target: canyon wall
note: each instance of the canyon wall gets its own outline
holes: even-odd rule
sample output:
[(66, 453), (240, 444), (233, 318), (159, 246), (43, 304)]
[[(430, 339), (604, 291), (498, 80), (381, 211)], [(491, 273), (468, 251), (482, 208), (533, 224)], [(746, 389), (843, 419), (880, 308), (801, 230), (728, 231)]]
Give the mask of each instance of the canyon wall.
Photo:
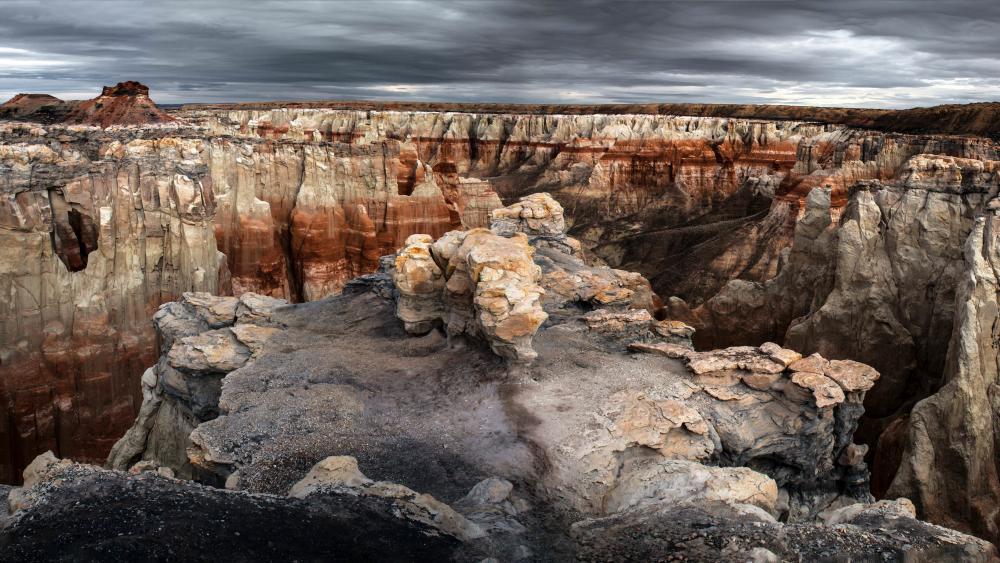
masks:
[[(673, 296), (671, 313), (697, 327), (696, 344), (702, 348), (777, 341), (801, 351), (870, 362), (884, 377), (868, 395), (858, 439), (869, 445), (876, 494), (911, 495), (930, 518), (995, 539), (996, 515), (975, 498), (994, 498), (998, 491), (990, 472), (974, 478), (984, 462), (974, 460), (994, 441), (988, 404), (974, 409), (978, 416), (951, 414), (950, 435), (934, 427), (940, 440), (957, 438), (970, 427), (979, 444), (956, 454), (928, 459), (919, 446), (923, 426), (910, 426), (910, 410), (927, 397), (939, 412), (958, 413), (952, 380), (962, 371), (949, 359), (976, 337), (956, 323), (956, 312), (965, 308), (961, 281), (971, 275), (963, 248), (997, 190), (997, 144), (982, 137), (898, 134), (808, 123), (636, 115), (514, 115), (442, 113), (220, 108), (213, 111), (190, 110), (185, 116), (218, 134), (252, 138), (347, 141), (362, 145), (380, 139), (403, 139), (415, 143), (417, 156), (436, 170), (450, 170), (489, 182), (506, 202), (526, 193), (547, 190), (565, 206), (572, 231), (589, 250), (615, 267), (643, 272), (662, 296)], [(945, 489), (935, 488), (933, 474), (952, 475)], [(933, 467), (913, 476), (913, 465)], [(951, 501), (932, 501), (947, 491)], [(979, 382), (984, 396), (992, 384)], [(922, 402), (917, 414), (931, 410)]]
[[(7, 142), (0, 144), (0, 165), (3, 181), (0, 209), (0, 381), (4, 414), (0, 418), (0, 443), (4, 444), (0, 480), (13, 482), (22, 466), (47, 448), (80, 459), (99, 459), (133, 419), (140, 400), (134, 376), (157, 359), (157, 352), (149, 319), (160, 303), (174, 299), (187, 290), (224, 291), (225, 258), (217, 251), (211, 223), (215, 209), (207, 167), (198, 160), (205, 143), (198, 139), (171, 138), (122, 140), (65, 137), (66, 142)], [(13, 136), (23, 133), (9, 128), (4, 133)]]
[[(207, 137), (187, 126), (100, 129), (89, 127), (6, 124), (0, 130), (0, 170), (3, 180), (0, 207), (0, 319), (0, 378), (5, 416), (0, 417), (0, 442), (5, 445), (0, 466), (0, 481), (14, 482), (21, 468), (37, 454), (49, 449), (80, 460), (101, 460), (135, 417), (140, 400), (136, 378), (157, 358), (157, 342), (150, 320), (157, 307), (189, 290), (225, 294), (251, 291), (299, 301), (317, 299), (338, 292), (348, 279), (375, 269), (379, 256), (393, 252), (413, 233), (439, 235), (463, 223), (477, 227), (501, 201), (488, 186), (452, 175), (444, 191), (435, 184), (435, 176), (404, 143), (386, 143), (360, 149), (340, 144), (280, 143)], [(456, 198), (463, 189), (471, 196), (448, 202), (444, 193)]]
[[(699, 348), (776, 341), (807, 353), (866, 361), (883, 374), (868, 396), (859, 439), (871, 446), (876, 492), (930, 497), (927, 478), (896, 470), (926, 440), (909, 421), (932, 416), (921, 401), (933, 394), (942, 405), (955, 405), (953, 381), (971, 377), (952, 358), (982, 331), (961, 316), (965, 289), (970, 259), (962, 252), (996, 190), (998, 147), (987, 138), (889, 133), (807, 122), (656, 115), (558, 115), (291, 108), (190, 108), (174, 113), (184, 124), (101, 130), (75, 127), (6, 126), (0, 143), (3, 165), (4, 318), (0, 379), (4, 381), (10, 450), (7, 472), (46, 447), (86, 459), (79, 446), (99, 458), (136, 414), (139, 373), (155, 360), (155, 339), (149, 321), (154, 307), (188, 290), (243, 294), (253, 292), (294, 301), (315, 300), (338, 292), (349, 278), (375, 270), (379, 256), (394, 252), (412, 233), (439, 236), (453, 228), (486, 226), (491, 209), (529, 193), (548, 191), (564, 206), (570, 230), (593, 258), (647, 275), (674, 315), (694, 324)], [(989, 536), (995, 532), (956, 508), (914, 499), (933, 518)], [(951, 418), (950, 437), (998, 409), (982, 404), (975, 419)], [(955, 480), (957, 492), (996, 490), (990, 481), (969, 481)], [(973, 433), (985, 443), (992, 430), (977, 427)], [(947, 463), (943, 454), (927, 463), (939, 468)], [(92, 391), (91, 385), (108, 385), (120, 391)], [(76, 440), (65, 427), (92, 441)]]

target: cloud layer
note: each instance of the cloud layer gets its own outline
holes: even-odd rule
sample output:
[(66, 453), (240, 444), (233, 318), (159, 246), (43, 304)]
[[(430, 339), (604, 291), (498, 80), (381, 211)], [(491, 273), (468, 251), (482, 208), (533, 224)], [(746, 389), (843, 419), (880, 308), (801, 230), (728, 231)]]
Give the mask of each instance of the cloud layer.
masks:
[(150, 84), (159, 103), (283, 99), (393, 99), (519, 102), (717, 102), (902, 107), (1000, 99), (1000, 3), (993, 0), (764, 1), (754, 0), (560, 0), (288, 0), (0, 1), (0, 99), (18, 92), (48, 92), (66, 98), (92, 98), (103, 85), (131, 78)]

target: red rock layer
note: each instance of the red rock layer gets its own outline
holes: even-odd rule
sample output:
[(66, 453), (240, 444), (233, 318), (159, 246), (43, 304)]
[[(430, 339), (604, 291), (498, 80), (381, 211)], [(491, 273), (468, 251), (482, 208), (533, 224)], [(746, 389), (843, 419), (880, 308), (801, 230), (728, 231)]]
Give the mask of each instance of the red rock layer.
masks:
[(64, 123), (93, 125), (104, 127), (115, 125), (140, 125), (173, 122), (177, 120), (159, 108), (149, 97), (149, 88), (133, 80), (104, 88), (101, 95), (91, 100), (80, 102), (64, 119)]
[[(90, 181), (91, 162), (69, 150), (40, 159), (51, 143), (0, 145), (0, 156), (8, 154), (18, 183), (0, 197), (0, 215), (11, 227), (1, 233), (6, 248), (44, 257), (35, 266), (0, 276), (5, 317), (1, 379), (10, 381), (15, 415), (7, 430), (25, 456), (71, 439), (98, 452), (117, 436), (119, 415), (112, 417), (115, 437), (94, 430), (94, 412), (123, 412), (123, 421), (134, 414), (135, 379), (154, 341), (146, 323), (154, 307), (186, 290), (210, 287), (212, 291), (250, 291), (297, 300), (318, 299), (338, 292), (349, 278), (375, 270), (379, 256), (394, 252), (410, 234), (440, 235), (458, 226), (485, 226), (500, 200), (546, 190), (562, 203), (574, 234), (613, 266), (646, 273), (660, 295), (680, 295), (697, 307), (733, 278), (761, 281), (775, 277), (802, 214), (802, 201), (812, 186), (831, 186), (836, 209), (859, 179), (898, 179), (903, 161), (920, 152), (974, 156), (987, 150), (982, 140), (891, 135), (816, 124), (646, 116), (494, 115), (293, 110), (186, 112), (180, 116), (205, 128), (184, 133), (208, 138), (117, 143), (109, 131), (77, 140), (96, 146), (113, 173)], [(81, 395), (44, 394), (51, 389), (85, 389), (89, 384), (106, 403)], [(73, 417), (80, 434), (61, 438), (55, 420)], [(49, 332), (74, 345), (71, 354), (45, 342)], [(108, 97), (132, 98), (144, 96), (142, 88), (126, 86)], [(40, 289), (56, 283), (60, 296), (39, 297)], [(8, 475), (26, 458), (12, 452)], [(22, 264), (20, 254), (4, 256), (0, 264)], [(64, 196), (66, 192), (90, 194), (95, 202)], [(217, 264), (216, 245), (228, 265)], [(112, 357), (135, 358), (112, 366)], [(51, 189), (63, 188), (63, 205)], [(50, 216), (36, 228), (23, 225)], [(19, 324), (13, 320), (26, 315), (34, 321)], [(71, 385), (58, 378), (75, 373)]]
[(39, 453), (50, 449), (62, 456), (99, 463), (133, 420), (141, 401), (138, 377), (159, 356), (150, 318), (161, 303), (177, 299), (186, 290), (225, 292), (225, 271), (212, 236), (211, 219), (216, 209), (206, 168), (183, 160), (199, 154), (202, 141), (175, 139), (103, 144), (95, 142), (99, 159), (91, 160), (72, 143), (0, 144), (0, 167), (5, 169), (5, 185), (0, 191), (0, 446), (0, 482), (18, 482), (21, 469)]
[(421, 162), (412, 150), (401, 149), (399, 142), (388, 142), (376, 149), (368, 147), (350, 148), (340, 145), (285, 143), (238, 143), (220, 139), (211, 143), (211, 167), (220, 201), (214, 228), (219, 247), (228, 257), (234, 292), (252, 291), (293, 300), (311, 300), (337, 293), (349, 279), (375, 270), (380, 256), (394, 252), (410, 234), (429, 233), (438, 236), (461, 225), (461, 213), (445, 197), (433, 178), (438, 177)]
[[(677, 294), (696, 304), (716, 293), (730, 278), (765, 280), (777, 274), (781, 251), (788, 246), (805, 197), (813, 187), (831, 187), (834, 207), (844, 206), (850, 187), (862, 180), (893, 180), (905, 160), (917, 153), (974, 154), (987, 150), (978, 139), (898, 136), (811, 124), (630, 115), (620, 116), (478, 115), (283, 109), (279, 110), (185, 111), (183, 117), (216, 133), (254, 139), (265, 136), (269, 143), (292, 145), (335, 139), (357, 162), (386, 149), (394, 155), (395, 195), (409, 195), (417, 183), (418, 161), (431, 165), (435, 183), (447, 201), (452, 224), (480, 225), (488, 222), (486, 210), (496, 206), (494, 192), (507, 201), (534, 191), (549, 191), (567, 208), (573, 232), (613, 266), (645, 273), (663, 295)], [(312, 252), (301, 272), (316, 275), (331, 269), (317, 266), (320, 254)], [(783, 210), (760, 222), (771, 205)], [(230, 263), (234, 272), (242, 271), (239, 263)], [(263, 189), (259, 199), (271, 197)], [(350, 194), (339, 205), (355, 199)]]

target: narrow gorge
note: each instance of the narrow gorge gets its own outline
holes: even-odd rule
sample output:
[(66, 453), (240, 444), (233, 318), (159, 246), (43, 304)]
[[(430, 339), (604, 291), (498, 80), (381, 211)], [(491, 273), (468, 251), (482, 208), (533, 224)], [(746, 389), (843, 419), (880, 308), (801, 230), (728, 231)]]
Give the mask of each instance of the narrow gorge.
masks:
[[(0, 483), (21, 484), (21, 471), (42, 453), (124, 469), (146, 462), (175, 476), (258, 494), (284, 494), (323, 458), (354, 456), (335, 463), (367, 502), (383, 502), (365, 473), (446, 499), (468, 517), (477, 482), (496, 475), (552, 493), (545, 501), (580, 520), (573, 531), (603, 549), (616, 545), (611, 529), (650, 523), (648, 498), (663, 498), (672, 474), (725, 480), (731, 489), (700, 491), (713, 501), (737, 498), (747, 513), (797, 539), (779, 550), (814, 549), (796, 523), (825, 514), (829, 526), (863, 516), (826, 513), (860, 503), (912, 516), (897, 498), (906, 497), (920, 519), (994, 542), (1000, 541), (1000, 376), (997, 320), (1000, 309), (1000, 149), (994, 132), (935, 126), (933, 118), (874, 112), (862, 118), (816, 109), (691, 106), (587, 108), (298, 104), (191, 105), (164, 111), (150, 103), (144, 86), (109, 87), (91, 106), (20, 97), (0, 114), (0, 268)], [(502, 521), (471, 518), (469, 526), (543, 529), (550, 516), (510, 509)], [(944, 536), (921, 522), (918, 557), (946, 557)], [(442, 428), (461, 446), (490, 454), (481, 462), (447, 449)], [(757, 410), (773, 421), (740, 429), (740, 412)], [(462, 364), (486, 374), (483, 388), (462, 379)], [(453, 345), (464, 335), (488, 341), (489, 349)], [(396, 456), (411, 455), (427, 468), (425, 476)], [(512, 374), (539, 386), (496, 384)], [(609, 436), (580, 421), (598, 417)], [(475, 294), (474, 313), (455, 304)], [(649, 465), (659, 455), (678, 466)], [(556, 540), (532, 536), (535, 547)], [(464, 526), (450, 536), (476, 535)], [(585, 462), (565, 452), (587, 451)]]

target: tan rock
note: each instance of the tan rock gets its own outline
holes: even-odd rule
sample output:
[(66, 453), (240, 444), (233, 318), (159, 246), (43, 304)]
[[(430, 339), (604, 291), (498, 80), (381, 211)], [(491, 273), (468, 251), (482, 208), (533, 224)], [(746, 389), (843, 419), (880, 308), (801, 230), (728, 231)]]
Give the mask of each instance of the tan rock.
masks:
[(304, 478), (292, 486), (289, 495), (298, 498), (304, 498), (311, 495), (323, 493), (325, 488), (329, 488), (336, 492), (347, 492), (354, 494), (384, 498), (392, 501), (398, 517), (420, 522), (463, 541), (469, 541), (486, 536), (482, 528), (467, 519), (448, 505), (427, 494), (419, 494), (402, 485), (383, 481), (375, 482), (367, 478), (359, 469), (355, 458), (348, 456), (331, 456), (317, 463)]
[(828, 377), (818, 374), (806, 371), (793, 373), (791, 380), (794, 384), (811, 391), (817, 407), (822, 408), (839, 404), (845, 401), (845, 397), (844, 392), (838, 384)]
[(689, 348), (676, 344), (661, 342), (648, 343), (640, 342), (629, 344), (628, 349), (631, 351), (661, 355), (675, 359), (680, 359), (689, 357), (694, 352)]
[(693, 501), (720, 501), (736, 504), (747, 504), (758, 507), (768, 513), (774, 513), (779, 490), (775, 481), (765, 475), (744, 467), (734, 468), (711, 467), (683, 460), (666, 460), (628, 473), (608, 495), (606, 503), (608, 512), (619, 512), (651, 504), (661, 503), (668, 506), (684, 500)]
[(215, 372), (227, 373), (243, 366), (251, 357), (251, 350), (237, 339), (231, 329), (225, 328), (183, 338), (176, 342), (167, 354), (168, 363), (175, 368), (195, 372)]
[(315, 464), (305, 476), (291, 487), (288, 495), (298, 498), (304, 498), (324, 486), (364, 487), (373, 484), (372, 480), (368, 479), (360, 470), (356, 459), (350, 456), (330, 456)]
[(424, 333), (440, 319), (452, 334), (464, 333), (483, 337), (497, 354), (516, 362), (528, 362), (536, 356), (530, 341), (547, 316), (539, 301), (545, 290), (537, 284), (541, 270), (532, 262), (532, 250), (523, 234), (504, 239), (483, 228), (469, 231), (449, 233), (434, 243), (425, 235), (414, 235), (397, 255), (394, 278), (400, 297), (397, 303), (397, 313), (409, 332)]
[(767, 391), (773, 389), (775, 384), (784, 378), (781, 373), (752, 372), (740, 375), (741, 379), (747, 386), (760, 391)]
[(431, 256), (430, 248), (433, 241), (429, 235), (412, 235), (406, 240), (406, 245), (396, 256), (393, 278), (398, 292), (396, 315), (404, 322), (405, 329), (412, 334), (424, 334), (430, 331), (436, 322), (440, 321), (443, 314), (442, 292), (445, 282), (443, 273)]
[(233, 326), (229, 329), (238, 341), (250, 349), (253, 357), (256, 357), (262, 350), (266, 342), (275, 334), (279, 332), (279, 328), (269, 327), (265, 327), (249, 324), (238, 324)]
[(879, 377), (879, 373), (873, 368), (865, 364), (851, 360), (831, 360), (826, 366), (824, 374), (839, 384), (846, 393), (851, 393), (870, 390), (875, 384)]
[(249, 292), (239, 296), (239, 301), (236, 310), (237, 324), (252, 323), (262, 323), (268, 321), (273, 313), (282, 307), (286, 306), (290, 303), (286, 299), (281, 299)]
[(517, 232), (528, 234), (530, 236), (565, 236), (565, 223), (562, 206), (546, 193), (537, 193), (522, 197), (520, 201), (509, 206), (492, 210), (491, 230), (507, 237)]
[(654, 322), (653, 331), (662, 336), (668, 338), (675, 337), (689, 340), (695, 334), (695, 329), (683, 322), (675, 320), (663, 320)]
[(234, 297), (222, 297), (203, 292), (187, 292), (183, 294), (181, 302), (191, 305), (199, 316), (212, 328), (218, 328), (231, 325), (235, 322), (238, 299)]
[(62, 460), (58, 458), (50, 451), (46, 452), (37, 456), (22, 472), (23, 482), (23, 488), (30, 488), (44, 480), (52, 473), (69, 466), (72, 462), (68, 460)]
[(818, 354), (814, 354), (792, 362), (788, 366), (789, 370), (793, 372), (801, 372), (822, 375), (825, 373), (828, 361)]
[(636, 330), (645, 331), (652, 326), (653, 318), (646, 309), (635, 309), (623, 311), (618, 311), (606, 309), (599, 309), (588, 313), (581, 318), (591, 330), (608, 333), (619, 333), (628, 330)]
[(760, 346), (760, 350), (769, 356), (773, 360), (780, 363), (786, 367), (792, 363), (802, 358), (801, 354), (792, 350), (784, 348), (772, 342), (766, 342)]
[(708, 435), (708, 425), (699, 412), (680, 401), (672, 399), (653, 400), (635, 392), (623, 392), (611, 397), (612, 404), (616, 404), (620, 413), (614, 420), (611, 432), (614, 437), (621, 441), (623, 450), (627, 445), (639, 445), (659, 451), (665, 458), (704, 459), (715, 449)]

